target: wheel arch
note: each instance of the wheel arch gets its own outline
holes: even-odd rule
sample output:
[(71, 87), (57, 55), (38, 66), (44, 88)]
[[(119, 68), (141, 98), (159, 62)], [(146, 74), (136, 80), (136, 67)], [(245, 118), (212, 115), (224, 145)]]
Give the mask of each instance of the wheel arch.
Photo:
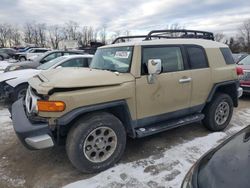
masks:
[(206, 102), (208, 103), (211, 102), (216, 93), (223, 93), (227, 94), (231, 97), (233, 101), (234, 107), (238, 107), (238, 92), (237, 90), (239, 86), (239, 81), (237, 80), (230, 80), (232, 81), (228, 81), (215, 84), (212, 89), (208, 97)]
[(135, 136), (134, 125), (135, 121), (132, 120), (128, 107), (128, 106), (125, 100), (118, 100), (120, 101), (115, 101), (104, 103), (93, 105), (78, 108), (71, 111), (56, 120), (56, 124), (60, 127), (57, 128), (62, 129), (68, 131), (74, 123), (75, 122), (83, 116), (87, 114), (104, 111), (112, 114), (118, 118), (121, 121), (125, 128), (128, 135), (134, 138)]

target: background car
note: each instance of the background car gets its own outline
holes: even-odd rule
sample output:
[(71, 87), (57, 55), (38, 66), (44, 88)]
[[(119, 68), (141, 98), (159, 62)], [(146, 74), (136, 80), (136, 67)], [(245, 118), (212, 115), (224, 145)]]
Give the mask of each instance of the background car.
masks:
[(12, 101), (14, 101), (24, 96), (26, 92), (28, 85), (28, 79), (29, 79), (38, 74), (42, 71), (56, 68), (67, 67), (89, 67), (89, 65), (92, 59), (93, 55), (70, 55), (66, 56), (63, 56), (59, 57), (41, 65), (36, 69), (29, 69), (19, 70), (11, 72), (7, 72), (0, 75), (0, 98), (4, 99), (8, 98)]
[(237, 63), (239, 67), (243, 69), (243, 71), (242, 75), (239, 76), (240, 81), (240, 85), (243, 89), (243, 92), (246, 93), (250, 93), (250, 55), (245, 56), (242, 60)]
[(2, 61), (6, 59), (9, 59), (10, 56), (8, 54), (1, 52), (0, 53), (0, 61)]
[(13, 58), (17, 52), (17, 51), (11, 48), (0, 48), (0, 53), (3, 53), (8, 54), (9, 57)]
[(27, 61), (16, 63), (9, 64), (9, 65), (4, 68), (5, 69), (4, 72), (7, 72), (17, 70), (33, 68), (33, 69), (36, 68), (42, 64), (43, 64), (58, 57), (68, 55), (80, 54), (84, 54), (84, 51), (78, 50), (72, 50), (68, 51), (62, 50), (52, 50), (54, 51), (49, 51), (45, 53), (41, 54), (43, 55), (38, 56), (31, 61)]
[(193, 166), (186, 176), (182, 184), (182, 188), (248, 188), (250, 184), (249, 172), (250, 166), (249, 154), (250, 146), (250, 125), (221, 144), (217, 147), (206, 154)]
[(235, 63), (237, 63), (243, 59), (247, 56), (249, 55), (246, 53), (233, 53), (232, 55), (234, 59)]
[(30, 59), (30, 57), (35, 56), (41, 55), (42, 54), (50, 50), (51, 49), (43, 48), (31, 48), (27, 50), (27, 51), (19, 53), (16, 53), (15, 58), (16, 59), (20, 60), (21, 61), (31, 60)]

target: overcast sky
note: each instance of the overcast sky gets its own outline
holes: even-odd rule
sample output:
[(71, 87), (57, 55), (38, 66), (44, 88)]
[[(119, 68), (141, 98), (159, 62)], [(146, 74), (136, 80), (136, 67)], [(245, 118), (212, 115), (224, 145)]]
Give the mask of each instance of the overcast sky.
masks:
[(226, 34), (236, 33), (237, 29), (244, 19), (250, 19), (250, 0), (0, 0), (0, 22), (5, 22), (15, 24), (21, 24), (26, 22), (33, 21), (51, 24), (62, 24), (70, 20), (76, 21), (81, 25), (99, 27), (106, 26), (108, 31), (129, 30), (134, 34), (143, 33), (153, 29), (161, 29), (165, 28), (169, 25), (176, 23), (185, 26), (186, 29), (193, 29), (206, 30), (214, 32), (223, 32)]

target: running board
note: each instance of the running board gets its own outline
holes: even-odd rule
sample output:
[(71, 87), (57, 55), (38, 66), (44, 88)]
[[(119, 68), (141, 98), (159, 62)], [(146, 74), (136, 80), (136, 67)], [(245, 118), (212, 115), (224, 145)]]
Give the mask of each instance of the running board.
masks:
[(187, 116), (183, 118), (178, 118), (180, 119), (166, 121), (153, 125), (141, 128), (139, 128), (135, 130), (136, 134), (136, 138), (137, 136), (138, 138), (147, 136), (164, 131), (178, 127), (192, 123), (201, 121), (205, 116), (204, 115), (204, 114), (196, 114), (188, 116)]

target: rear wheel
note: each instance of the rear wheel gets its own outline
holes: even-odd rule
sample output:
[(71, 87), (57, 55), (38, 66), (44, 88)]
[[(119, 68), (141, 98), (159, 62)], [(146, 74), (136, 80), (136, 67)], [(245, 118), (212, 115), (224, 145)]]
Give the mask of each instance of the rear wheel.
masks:
[(22, 57), (19, 58), (20, 61), (26, 61), (26, 58), (22, 56)]
[(228, 125), (232, 117), (233, 111), (233, 102), (230, 96), (226, 94), (224, 94), (218, 93), (220, 94), (216, 94), (214, 98), (206, 107), (204, 111), (205, 117), (203, 121), (203, 123), (209, 130), (214, 131), (220, 131), (226, 128)]
[(101, 113), (97, 113), (85, 116), (84, 118), (79, 119), (71, 129), (67, 137), (66, 146), (66, 150), (69, 158), (72, 164), (80, 171), (88, 173), (92, 173), (102, 171), (114, 165), (118, 161), (119, 161), (125, 149), (126, 141), (126, 133), (124, 127), (119, 119), (113, 115), (108, 113), (103, 112)]

